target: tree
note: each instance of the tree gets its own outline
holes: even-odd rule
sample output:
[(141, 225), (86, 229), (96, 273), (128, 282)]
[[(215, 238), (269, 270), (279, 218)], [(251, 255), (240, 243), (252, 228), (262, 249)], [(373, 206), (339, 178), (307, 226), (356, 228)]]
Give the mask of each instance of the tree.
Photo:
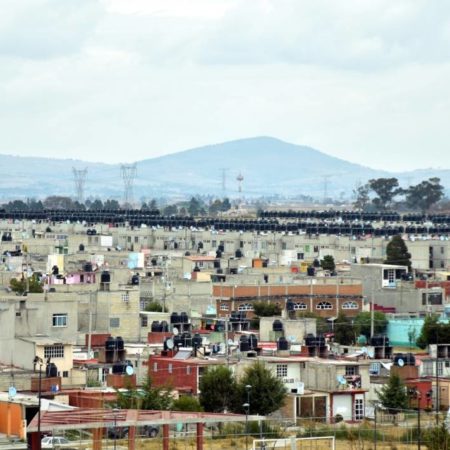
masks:
[(440, 323), (438, 315), (428, 315), (425, 319), (419, 336), (416, 341), (416, 345), (422, 349), (426, 348), (426, 345), (446, 342), (450, 342), (450, 324), (444, 323)]
[(200, 393), (199, 400), (202, 407), (208, 412), (222, 412), (232, 410), (235, 403), (236, 383), (235, 379), (230, 369), (225, 366), (218, 366), (214, 367), (209, 367), (203, 375), (200, 381), (199, 386)]
[(28, 292), (27, 289), (27, 281), (26, 277), (23, 277), (19, 280), (13, 277), (10, 281), (10, 286), (13, 292), (17, 292), (21, 294), (26, 292), (33, 293), (43, 293), (43, 288), (42, 284), (37, 276), (33, 274), (31, 277), (28, 277)]
[(89, 206), (89, 210), (100, 210), (104, 209), (102, 201), (99, 199), (95, 199)]
[(408, 397), (405, 385), (397, 374), (391, 373), (389, 380), (381, 389), (376, 391), (379, 399), (383, 407), (387, 409), (390, 414), (396, 415), (402, 410), (408, 408)]
[(335, 264), (334, 257), (331, 255), (325, 255), (323, 259), (320, 262), (321, 266), (323, 270), (327, 270), (333, 272), (335, 269)]
[[(361, 312), (355, 317), (354, 321), (355, 333), (364, 335), (368, 338), (370, 337), (371, 329), (371, 312)], [(388, 323), (385, 314), (379, 311), (374, 311), (374, 334), (384, 334), (386, 330)]]
[(395, 265), (399, 265), (408, 266), (408, 269), (411, 269), (411, 255), (408, 251), (408, 249), (404, 241), (400, 235), (395, 235), (388, 244), (386, 248), (386, 257), (385, 264)]
[(177, 205), (173, 204), (174, 205), (167, 205), (163, 210), (163, 214), (166, 216), (170, 216), (177, 215), (178, 213), (178, 209)]
[(172, 408), (173, 400), (172, 392), (170, 387), (153, 387), (150, 377), (140, 389), (133, 386), (128, 386), (126, 391), (117, 391), (117, 405), (122, 409), (133, 409), (156, 410), (168, 410)]
[(107, 199), (104, 203), (103, 207), (104, 209), (113, 210), (118, 210), (120, 209), (120, 205), (118, 201), (114, 199)]
[(424, 213), (428, 211), (431, 207), (433, 205), (441, 200), (444, 196), (444, 187), (440, 183), (440, 178), (435, 177), (428, 180), (423, 181), (415, 186), (411, 186), (405, 191), (407, 204), (412, 208), (418, 209)]
[(369, 184), (365, 184), (357, 187), (353, 192), (355, 197), (355, 201), (353, 205), (355, 209), (365, 211), (370, 202), (370, 198), (369, 195), (370, 189)]
[(447, 428), (448, 424), (442, 421), (441, 425), (426, 430), (422, 438), (423, 442), (427, 442), (426, 443), (428, 450), (450, 450), (450, 435)]
[(68, 197), (62, 196), (49, 196), (44, 200), (43, 205), (45, 209), (58, 210), (70, 210), (74, 208), (72, 199)]
[(379, 210), (385, 210), (392, 206), (392, 202), (394, 197), (401, 191), (398, 189), (399, 185), (397, 178), (379, 178), (369, 180), (369, 185), (370, 189), (376, 193), (377, 197), (373, 199), (373, 203), (375, 207)]
[(245, 412), (243, 406), (247, 401), (248, 392), (245, 386), (251, 386), (250, 393), (250, 405), (249, 414), (268, 415), (282, 407), (285, 401), (287, 393), (282, 380), (274, 375), (270, 370), (266, 368), (263, 362), (258, 361), (246, 368), (243, 376), (239, 381), (237, 386), (238, 400), (235, 406), (235, 412)]
[(173, 402), (172, 410), (177, 411), (184, 411), (199, 412), (204, 411), (199, 401), (196, 397), (185, 395), (183, 395)]
[(342, 345), (350, 345), (354, 343), (356, 338), (354, 328), (351, 319), (346, 316), (341, 311), (334, 323), (334, 340)]
[(259, 317), (269, 317), (277, 315), (281, 315), (281, 309), (279, 305), (269, 302), (269, 303), (261, 301), (262, 302), (254, 302), (253, 305), (254, 314), (258, 316)]

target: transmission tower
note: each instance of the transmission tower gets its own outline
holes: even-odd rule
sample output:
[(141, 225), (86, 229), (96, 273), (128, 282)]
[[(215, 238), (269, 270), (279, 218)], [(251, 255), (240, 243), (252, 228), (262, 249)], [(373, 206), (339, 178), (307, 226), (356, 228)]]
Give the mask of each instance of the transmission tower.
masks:
[(75, 185), (76, 199), (80, 204), (83, 203), (84, 199), (84, 190), (87, 174), (87, 168), (83, 169), (77, 169), (73, 167), (72, 169), (73, 173), (73, 180)]
[(230, 169), (226, 168), (222, 168), (221, 170), (222, 176), (222, 187), (223, 195), (227, 194), (226, 193), (226, 177), (227, 171)]
[(137, 174), (136, 164), (131, 165), (121, 165), (121, 172), (124, 184), (124, 205), (129, 206), (133, 203), (133, 184)]

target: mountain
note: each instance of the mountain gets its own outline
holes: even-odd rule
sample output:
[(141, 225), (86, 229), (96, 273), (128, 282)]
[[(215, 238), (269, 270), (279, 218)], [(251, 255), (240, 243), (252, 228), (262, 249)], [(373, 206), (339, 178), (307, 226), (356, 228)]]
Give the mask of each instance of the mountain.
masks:
[[(357, 183), (384, 176), (396, 176), (404, 185), (408, 182), (414, 183), (438, 174), (447, 188), (450, 184), (450, 171), (430, 169), (406, 173), (392, 173), (376, 170), (333, 157), (310, 147), (295, 145), (270, 137), (255, 137), (192, 149), (137, 162), (137, 175), (134, 185), (134, 195), (135, 199), (165, 196), (176, 197), (195, 194), (223, 196), (223, 172), (225, 171), (226, 195), (233, 197), (239, 196), (237, 176), (241, 173), (244, 178), (242, 185), (243, 195), (247, 197), (275, 194), (290, 196), (307, 195), (323, 198), (324, 194), (336, 198), (341, 195), (348, 198)], [(0, 198), (43, 197), (49, 195), (74, 195), (72, 167), (89, 169), (86, 184), (86, 195), (120, 198), (124, 189), (119, 165), (85, 162), (77, 160), (19, 157), (0, 154)]]

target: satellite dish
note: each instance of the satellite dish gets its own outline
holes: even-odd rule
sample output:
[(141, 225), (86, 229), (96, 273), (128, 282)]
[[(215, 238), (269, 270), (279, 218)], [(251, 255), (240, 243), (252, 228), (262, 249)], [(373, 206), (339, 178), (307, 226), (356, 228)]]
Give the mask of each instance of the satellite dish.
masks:
[(336, 377), (339, 384), (344, 385), (347, 383), (346, 379), (341, 375), (337, 375), (337, 377)]
[(17, 392), (16, 388), (14, 386), (10, 386), (8, 390), (8, 394), (10, 398), (14, 398), (16, 396)]
[(403, 367), (405, 363), (403, 359), (399, 358), (397, 362), (399, 367)]
[(191, 280), (192, 276), (190, 272), (185, 272), (187, 273), (184, 273), (183, 277), (184, 279)]
[(134, 370), (132, 366), (128, 365), (125, 370), (126, 370), (126, 374), (130, 376), (134, 374)]
[(178, 328), (174, 327), (173, 330), (173, 334), (174, 336), (178, 336), (179, 332)]
[(173, 340), (169, 338), (169, 339), (166, 340), (166, 344), (168, 349), (173, 349), (174, 347), (174, 342)]

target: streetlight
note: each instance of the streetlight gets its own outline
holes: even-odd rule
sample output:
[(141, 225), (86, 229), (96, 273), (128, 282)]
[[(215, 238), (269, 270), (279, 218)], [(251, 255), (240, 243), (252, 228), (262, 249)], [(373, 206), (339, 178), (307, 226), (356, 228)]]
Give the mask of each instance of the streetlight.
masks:
[(36, 356), (33, 360), (33, 368), (35, 372), (36, 366), (37, 365), (39, 365), (39, 372), (38, 393), (38, 430), (39, 450), (41, 447), (41, 392), (42, 374), (42, 370), (43, 360), (40, 356)]
[(248, 450), (248, 417), (249, 413), (250, 405), (249, 403), (244, 403), (243, 406), (244, 409), (246, 414), (246, 450)]

